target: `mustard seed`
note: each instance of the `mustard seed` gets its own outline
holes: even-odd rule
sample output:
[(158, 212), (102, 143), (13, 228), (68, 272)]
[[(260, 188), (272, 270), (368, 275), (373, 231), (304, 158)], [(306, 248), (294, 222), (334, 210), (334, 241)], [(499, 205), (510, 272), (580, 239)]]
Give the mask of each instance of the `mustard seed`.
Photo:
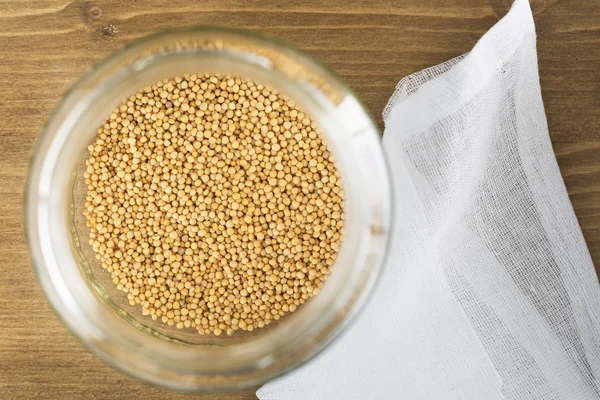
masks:
[(343, 188), (335, 162), (317, 127), (294, 102), (272, 89), (250, 80), (216, 74), (196, 74), (160, 81), (128, 98), (107, 117), (89, 151), (84, 174), (88, 190), (84, 213), (90, 232), (90, 243), (103, 268), (109, 272), (116, 287), (126, 293), (131, 305), (141, 305), (142, 314), (177, 328), (195, 328), (199, 334), (230, 335), (239, 330), (252, 331), (284, 316), (318, 293), (333, 266), (340, 247), (344, 220)]

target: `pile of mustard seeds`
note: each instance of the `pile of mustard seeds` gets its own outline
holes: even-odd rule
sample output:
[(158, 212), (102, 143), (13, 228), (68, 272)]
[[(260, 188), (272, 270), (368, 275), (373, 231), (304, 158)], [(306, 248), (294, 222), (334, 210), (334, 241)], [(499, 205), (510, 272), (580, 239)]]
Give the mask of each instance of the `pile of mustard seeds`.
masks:
[(339, 250), (344, 219), (344, 208), (342, 184), (332, 156), (311, 119), (288, 98), (256, 82), (229, 76), (203, 74), (167, 79), (145, 88), (124, 102), (109, 115), (91, 145), (84, 175), (88, 189), (85, 214), (90, 232), (90, 243), (103, 267), (110, 273), (116, 287), (126, 293), (131, 305), (141, 305), (143, 314), (178, 328), (194, 328), (201, 334), (233, 334), (236, 330), (252, 331), (282, 317), (319, 292), (333, 265)]

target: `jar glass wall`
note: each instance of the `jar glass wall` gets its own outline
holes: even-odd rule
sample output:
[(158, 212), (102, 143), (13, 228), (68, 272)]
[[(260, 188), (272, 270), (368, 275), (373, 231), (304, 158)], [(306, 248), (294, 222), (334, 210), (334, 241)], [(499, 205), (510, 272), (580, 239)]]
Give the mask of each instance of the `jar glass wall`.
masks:
[[(260, 384), (307, 361), (329, 343), (357, 313), (373, 288), (385, 254), (391, 219), (391, 188), (376, 126), (353, 94), (335, 75), (309, 56), (274, 39), (243, 31), (199, 27), (164, 32), (134, 42), (91, 69), (76, 83), (58, 105), (39, 139), (31, 165), (26, 198), (26, 226), (30, 250), (39, 281), (52, 306), (69, 329), (90, 349), (110, 364), (133, 376), (171, 388), (202, 391), (231, 390)], [(320, 129), (335, 158), (344, 185), (345, 215), (343, 241), (335, 264), (321, 292), (289, 315), (262, 329), (225, 336), (200, 335), (193, 329), (176, 329), (142, 315), (140, 306), (130, 306), (125, 293), (118, 291), (107, 271), (103, 269), (88, 243), (89, 232), (82, 212), (87, 192), (83, 174), (88, 146), (94, 139), (103, 120), (119, 102), (155, 81), (186, 74), (219, 73), (251, 79), (276, 89), (296, 102), (309, 115)]]

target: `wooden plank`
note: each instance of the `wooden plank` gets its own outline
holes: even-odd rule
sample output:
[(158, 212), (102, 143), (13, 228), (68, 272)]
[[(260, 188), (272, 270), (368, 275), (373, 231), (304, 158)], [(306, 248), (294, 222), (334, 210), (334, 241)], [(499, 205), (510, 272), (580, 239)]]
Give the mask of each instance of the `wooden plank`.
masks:
[[(186, 1), (138, 0), (77, 1), (59, 0), (0, 0), (0, 149), (4, 150), (0, 162), (0, 309), (0, 388), (3, 398), (140, 398), (180, 399), (192, 396), (152, 387), (118, 373), (95, 358), (67, 333), (49, 307), (35, 281), (27, 253), (23, 229), (23, 193), (29, 157), (38, 132), (62, 93), (92, 64), (133, 39), (169, 27), (198, 24), (237, 26), (261, 30), (278, 36), (314, 54), (339, 73), (360, 96), (382, 126), (380, 114), (400, 77), (467, 52), (482, 34), (506, 11), (508, 0), (432, 0), (425, 2), (406, 0), (338, 0), (320, 1), (266, 0), (261, 2), (225, 0)], [(553, 144), (572, 202), (596, 265), (600, 260), (600, 75), (600, 2), (593, 0), (535, 0), (541, 82)], [(226, 400), (255, 398), (253, 390), (237, 393), (204, 396), (199, 398)]]

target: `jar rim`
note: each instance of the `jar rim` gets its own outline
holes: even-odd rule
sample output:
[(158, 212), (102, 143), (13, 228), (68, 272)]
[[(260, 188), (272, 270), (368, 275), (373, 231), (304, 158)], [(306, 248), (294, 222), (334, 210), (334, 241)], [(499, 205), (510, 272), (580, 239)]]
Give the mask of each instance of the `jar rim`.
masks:
[[(28, 244), (37, 278), (56, 313), (66, 326), (91, 350), (111, 365), (135, 377), (172, 388), (210, 391), (235, 389), (259, 384), (300, 365), (314, 356), (333, 340), (358, 312), (372, 291), (384, 258), (391, 228), (391, 186), (384, 154), (380, 147), (376, 127), (354, 94), (332, 71), (309, 55), (278, 39), (239, 29), (203, 26), (166, 30), (135, 40), (95, 65), (77, 81), (59, 102), (38, 139), (30, 165), (25, 202), (25, 225)], [(78, 113), (86, 112), (93, 102), (92, 95), (103, 92), (98, 80), (99, 76), (136, 51), (169, 36), (186, 35), (191, 33), (220, 34), (255, 40), (264, 45), (273, 46), (278, 50), (291, 51), (296, 58), (308, 64), (343, 89), (344, 99), (338, 106), (349, 119), (344, 127), (359, 131), (361, 151), (369, 151), (364, 157), (373, 157), (369, 166), (377, 175), (370, 178), (375, 193), (369, 193), (368, 211), (374, 213), (365, 220), (370, 233), (362, 233), (369, 242), (362, 255), (371, 265), (369, 273), (365, 274), (361, 289), (351, 304), (341, 304), (340, 307), (351, 306), (341, 321), (334, 321), (334, 310), (329, 310), (329, 329), (313, 330), (310, 339), (316, 342), (309, 345), (307, 338), (294, 337), (299, 332), (288, 332), (289, 340), (280, 337), (278, 352), (264, 354), (237, 368), (235, 373), (248, 373), (249, 377), (234, 383), (226, 380), (210, 382), (194, 380), (196, 369), (191, 377), (176, 368), (165, 368), (161, 365), (155, 366), (159, 371), (141, 369), (138, 364), (147, 358), (135, 359), (131, 352), (140, 350), (139, 340), (123, 330), (121, 338), (105, 326), (100, 326), (89, 318), (91, 312), (103, 313), (96, 303), (91, 309), (83, 309), (93, 296), (77, 285), (67, 285), (68, 279), (62, 276), (69, 261), (65, 243), (56, 243), (52, 224), (61, 224), (61, 214), (56, 211), (60, 204), (53, 195), (66, 189), (65, 175), (58, 179), (48, 169), (56, 167), (51, 160), (59, 160), (67, 140), (73, 140), (69, 126), (76, 126)], [(175, 359), (173, 363), (194, 361), (188, 350), (169, 349)], [(290, 355), (295, 345), (295, 351), (305, 352), (269, 371), (268, 367)], [(207, 373), (214, 378), (232, 372), (222, 368)], [(240, 349), (237, 355), (241, 358), (246, 357), (254, 349)], [(143, 349), (163, 352), (165, 343)], [(119, 70), (123, 75), (118, 79), (125, 79), (136, 72)], [(116, 82), (118, 73), (109, 72), (110, 79)], [(161, 58), (156, 57), (149, 61), (156, 64)], [(111, 329), (119, 329), (116, 322)], [(174, 57), (170, 52), (163, 57)], [(135, 67), (143, 71), (144, 65)], [(98, 85), (91, 91), (90, 86)], [(294, 343), (292, 339), (302, 343)]]

